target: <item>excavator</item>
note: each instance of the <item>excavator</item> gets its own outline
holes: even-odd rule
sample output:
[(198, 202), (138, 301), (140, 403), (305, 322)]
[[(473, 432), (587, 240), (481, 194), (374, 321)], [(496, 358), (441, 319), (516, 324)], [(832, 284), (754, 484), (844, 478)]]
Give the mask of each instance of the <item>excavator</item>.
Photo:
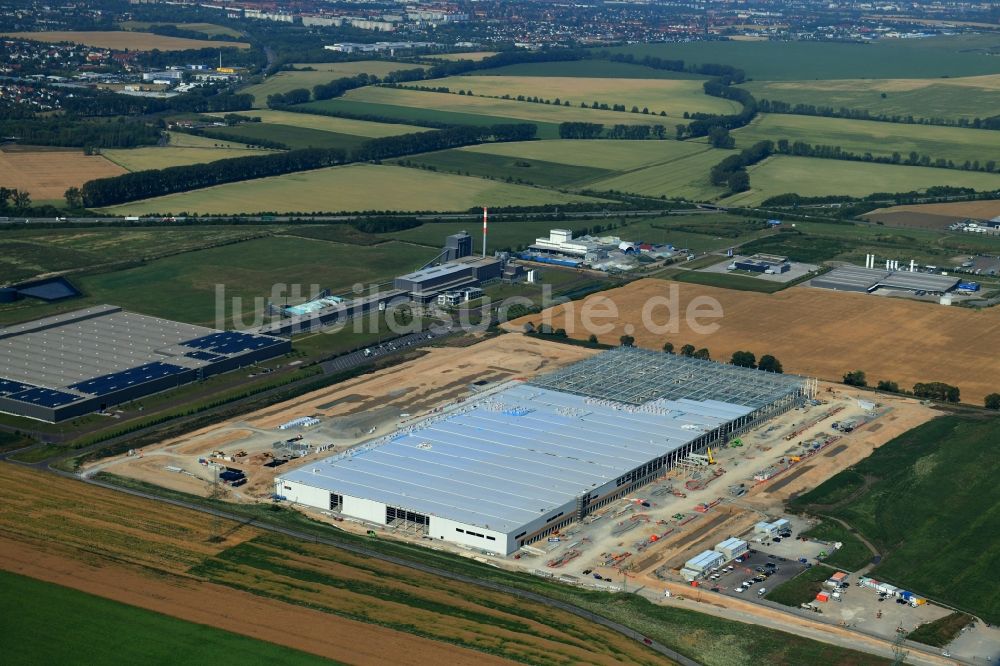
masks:
[(708, 447), (706, 452), (707, 458), (708, 465), (712, 465), (716, 464), (716, 460), (714, 457), (711, 447)]

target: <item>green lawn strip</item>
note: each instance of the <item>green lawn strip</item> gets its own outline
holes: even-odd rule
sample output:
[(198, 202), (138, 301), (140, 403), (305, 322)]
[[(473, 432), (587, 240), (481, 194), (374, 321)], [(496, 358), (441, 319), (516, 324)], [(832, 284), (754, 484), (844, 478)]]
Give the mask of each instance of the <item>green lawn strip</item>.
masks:
[(0, 583), (4, 591), (0, 596), (0, 629), (10, 640), (5, 641), (4, 661), (23, 666), (65, 663), (124, 664), (210, 663), (220, 666), (266, 663), (315, 665), (337, 663), (321, 657), (204, 625), (188, 622), (158, 613), (49, 583), (6, 572), (0, 570)]
[(824, 589), (823, 583), (837, 571), (824, 565), (816, 565), (805, 570), (796, 576), (774, 588), (765, 595), (765, 599), (789, 606), (799, 608), (801, 604), (813, 601), (818, 593)]
[(907, 639), (935, 647), (943, 647), (956, 638), (961, 632), (962, 628), (974, 621), (973, 616), (960, 612), (955, 612), (946, 616), (919, 626), (913, 631), (907, 635)]
[(212, 128), (211, 135), (221, 134), (233, 140), (253, 145), (258, 139), (286, 144), (290, 149), (313, 148), (340, 148), (349, 152), (372, 138), (367, 137), (289, 125), (266, 123), (247, 123), (236, 126)]
[(482, 176), (504, 181), (529, 183), (545, 187), (571, 187), (578, 184), (612, 175), (613, 171), (596, 167), (580, 166), (487, 153), (457, 150), (448, 150), (419, 155), (394, 161), (405, 166), (414, 166), (464, 175)]
[(295, 111), (344, 113), (350, 116), (371, 116), (384, 118), (400, 123), (427, 121), (455, 125), (465, 125), (482, 126), (530, 122), (538, 126), (538, 139), (552, 139), (559, 138), (559, 124), (536, 121), (527, 121), (509, 117), (435, 110), (430, 108), (409, 107), (344, 99), (334, 99), (295, 105)]

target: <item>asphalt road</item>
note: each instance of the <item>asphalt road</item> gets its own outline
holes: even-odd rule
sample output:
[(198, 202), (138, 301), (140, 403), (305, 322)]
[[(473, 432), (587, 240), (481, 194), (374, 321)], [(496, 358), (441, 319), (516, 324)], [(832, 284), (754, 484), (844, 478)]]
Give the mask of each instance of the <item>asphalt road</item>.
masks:
[[(0, 218), (0, 224), (13, 225), (27, 225), (45, 223), (100, 224), (125, 224), (138, 221), (144, 223), (157, 222), (170, 223), (194, 221), (203, 223), (226, 222), (235, 219), (250, 222), (285, 223), (304, 220), (327, 222), (342, 222), (371, 217), (370, 215), (285, 215), (263, 216), (220, 216), (174, 217), (144, 216), (135, 221), (122, 217), (27, 217), (11, 215)], [(683, 210), (616, 210), (602, 209), (561, 213), (566, 218), (587, 218), (621, 216), (654, 216), (688, 214), (713, 214), (727, 210), (719, 207), (707, 208), (697, 207)], [(482, 212), (466, 212), (464, 213), (447, 213), (424, 215), (394, 214), (377, 216), (388, 218), (396, 217), (417, 219), (422, 221), (441, 220), (481, 220)], [(549, 217), (559, 213), (547, 212), (505, 214), (501, 212), (491, 214), (491, 220), (502, 220), (508, 215), (518, 218), (528, 218)]]
[(350, 370), (392, 353), (429, 344), (450, 333), (454, 330), (450, 328), (432, 328), (426, 331), (406, 335), (366, 348), (370, 353), (366, 354), (364, 349), (338, 356), (322, 363), (321, 366), (325, 374), (330, 374), (343, 371)]

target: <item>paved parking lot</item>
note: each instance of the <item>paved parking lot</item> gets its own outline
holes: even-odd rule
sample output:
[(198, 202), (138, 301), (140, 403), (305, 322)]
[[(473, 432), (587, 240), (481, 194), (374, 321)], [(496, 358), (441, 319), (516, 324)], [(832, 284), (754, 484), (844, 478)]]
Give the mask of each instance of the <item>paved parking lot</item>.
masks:
[[(722, 574), (717, 581), (707, 581), (703, 584), (710, 588), (718, 587), (720, 593), (732, 596), (746, 598), (750, 600), (758, 599), (761, 589), (771, 589), (793, 577), (805, 569), (807, 565), (791, 559), (774, 556), (769, 557), (767, 553), (758, 551), (747, 558), (741, 563), (733, 562), (729, 564), (735, 568), (730, 573)], [(773, 573), (765, 581), (753, 584), (750, 588), (741, 593), (734, 591), (740, 584), (758, 575), (757, 568), (762, 567), (767, 568), (768, 563), (776, 565)]]

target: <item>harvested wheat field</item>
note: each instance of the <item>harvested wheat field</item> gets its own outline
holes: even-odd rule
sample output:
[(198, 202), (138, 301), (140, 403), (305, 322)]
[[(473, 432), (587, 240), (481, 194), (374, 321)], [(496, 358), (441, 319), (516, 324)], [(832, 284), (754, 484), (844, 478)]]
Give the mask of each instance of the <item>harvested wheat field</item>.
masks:
[(35, 202), (47, 200), (62, 200), (67, 189), (74, 186), (79, 187), (85, 182), (97, 178), (110, 177), (127, 173), (125, 169), (99, 155), (90, 156), (84, 155), (81, 149), (57, 150), (29, 150), (20, 149), (11, 151), (0, 151), (0, 171), (3, 175), (3, 186), (28, 192)]
[(1000, 200), (975, 201), (905, 205), (877, 209), (864, 215), (867, 220), (880, 222), (889, 226), (905, 226), (919, 228), (943, 228), (954, 222), (967, 219), (988, 220), (1000, 216)]
[[(960, 387), (963, 402), (981, 404), (985, 394), (1000, 390), (1000, 359), (980, 342), (1000, 337), (1000, 311), (993, 309), (979, 311), (863, 294), (835, 292), (799, 286), (771, 295), (650, 279), (645, 279), (509, 323), (508, 328), (518, 331), (525, 322), (541, 323), (547, 315), (553, 328), (565, 328), (571, 337), (585, 339), (592, 331), (605, 343), (618, 344), (620, 336), (631, 333), (639, 346), (660, 350), (665, 342), (672, 342), (678, 350), (685, 344), (708, 348), (713, 358), (726, 361), (737, 350), (776, 355), (788, 372), (837, 381), (848, 371), (863, 370), (870, 384), (889, 379), (908, 389), (918, 382), (940, 381)], [(701, 318), (700, 323), (719, 325), (713, 333), (697, 334), (685, 322), (684, 313), (697, 297), (720, 304), (724, 314), (720, 319)], [(650, 309), (654, 331), (643, 325), (642, 308), (654, 297), (666, 298), (676, 289), (679, 320), (676, 330), (654, 330), (667, 324), (667, 305)], [(604, 324), (608, 330), (587, 330), (581, 319), (586, 304), (594, 311), (612, 307), (618, 316), (592, 319), (596, 324)]]
[(165, 51), (174, 51), (209, 48), (230, 48), (249, 49), (249, 44), (245, 42), (223, 42), (175, 37), (135, 31), (45, 31), (41, 32), (26, 32), (4, 33), (0, 36), (51, 43), (67, 42), (108, 49), (119, 50), (146, 51), (156, 50)]
[[(561, 663), (660, 663), (658, 657), (638, 643), (562, 611), (348, 552), (328, 546), (304, 543), (195, 512), (10, 465), (0, 465), (0, 499), (8, 510), (0, 514), (0, 568), (185, 619), (284, 645), (352, 664), (424, 664), (437, 661), (456, 664)], [(224, 534), (222, 543), (209, 542), (210, 535)]]

